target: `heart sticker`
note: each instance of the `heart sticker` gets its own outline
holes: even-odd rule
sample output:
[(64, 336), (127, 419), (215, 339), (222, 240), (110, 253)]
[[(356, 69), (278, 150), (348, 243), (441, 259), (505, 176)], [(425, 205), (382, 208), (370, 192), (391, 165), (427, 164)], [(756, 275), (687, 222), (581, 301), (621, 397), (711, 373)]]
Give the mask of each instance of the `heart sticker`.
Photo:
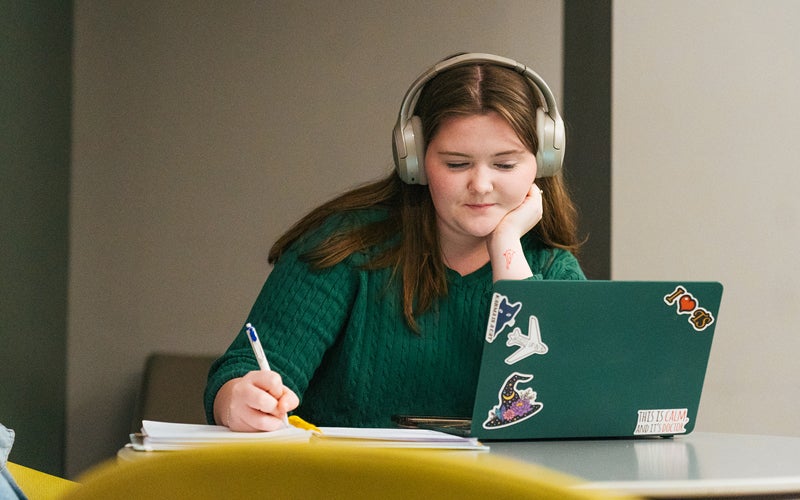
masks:
[(693, 311), (697, 307), (697, 303), (689, 293), (680, 297), (679, 302), (679, 313), (685, 313)]
[(685, 288), (681, 286), (677, 286), (672, 293), (664, 297), (664, 302), (669, 305), (677, 307), (677, 314), (691, 315), (688, 319), (689, 322), (696, 331), (702, 331), (714, 322), (714, 317), (711, 312), (701, 307), (699, 303), (692, 294), (687, 292)]

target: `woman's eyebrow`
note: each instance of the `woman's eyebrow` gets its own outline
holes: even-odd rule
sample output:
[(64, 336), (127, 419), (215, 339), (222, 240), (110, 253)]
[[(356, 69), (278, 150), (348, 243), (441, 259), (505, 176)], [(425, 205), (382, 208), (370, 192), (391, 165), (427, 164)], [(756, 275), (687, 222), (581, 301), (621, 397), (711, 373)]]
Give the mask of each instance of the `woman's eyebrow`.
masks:
[(471, 156), (467, 154), (462, 152), (452, 151), (437, 151), (437, 154), (441, 155), (454, 156), (464, 157), (468, 157)]
[[(498, 157), (496, 156), (516, 155), (523, 154), (527, 151), (523, 150), (509, 150), (495, 153), (491, 156)], [(455, 156), (466, 157), (470, 157), (471, 155), (462, 152), (454, 151), (446, 151), (437, 151), (436, 153), (440, 155)]]
[(499, 152), (494, 154), (494, 156), (498, 156), (515, 155), (523, 154), (527, 151), (523, 150), (515, 149), (517, 150), (511, 150)]

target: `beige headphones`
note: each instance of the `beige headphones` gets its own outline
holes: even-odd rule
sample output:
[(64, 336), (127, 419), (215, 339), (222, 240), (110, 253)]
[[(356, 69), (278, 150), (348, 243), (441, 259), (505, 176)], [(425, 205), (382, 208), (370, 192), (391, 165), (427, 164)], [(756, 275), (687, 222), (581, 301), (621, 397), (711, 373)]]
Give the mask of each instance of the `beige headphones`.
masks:
[(538, 150), (536, 154), (537, 168), (537, 178), (553, 176), (561, 169), (565, 146), (565, 132), (564, 123), (558, 111), (554, 96), (545, 81), (537, 74), (526, 66), (508, 58), (489, 54), (475, 53), (468, 53), (449, 58), (437, 64), (417, 78), (405, 94), (393, 133), (393, 151), (396, 170), (401, 179), (408, 184), (428, 184), (423, 163), (425, 147), (420, 118), (416, 116), (408, 116), (413, 112), (420, 93), (425, 84), (435, 76), (443, 71), (459, 66), (476, 63), (488, 63), (510, 68), (523, 75), (542, 96), (548, 109), (537, 107), (535, 128), (538, 138)]

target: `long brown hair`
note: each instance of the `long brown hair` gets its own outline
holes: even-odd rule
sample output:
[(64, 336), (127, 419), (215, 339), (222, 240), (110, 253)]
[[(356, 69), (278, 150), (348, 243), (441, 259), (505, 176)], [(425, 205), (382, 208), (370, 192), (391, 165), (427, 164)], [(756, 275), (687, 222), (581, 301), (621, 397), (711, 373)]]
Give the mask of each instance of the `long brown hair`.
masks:
[[(269, 253), (269, 262), (274, 263), (291, 244), (334, 214), (371, 208), (386, 209), (388, 219), (332, 234), (303, 257), (315, 268), (320, 269), (336, 265), (354, 253), (378, 246), (398, 236), (398, 244), (378, 252), (366, 266), (370, 269), (392, 268), (394, 277), (401, 279), (404, 316), (409, 326), (418, 331), (415, 317), (425, 312), (440, 298), (447, 294), (446, 268), (440, 248), (435, 211), (427, 186), (405, 184), (393, 173), (383, 179), (364, 185), (339, 196), (315, 209), (298, 222), (276, 241)], [(497, 112), (507, 120), (522, 142), (535, 154), (538, 148), (535, 127), (535, 110), (541, 104), (539, 95), (523, 77), (510, 69), (490, 64), (479, 63), (454, 68), (443, 72), (427, 83), (420, 94), (414, 113), (420, 117), (425, 138), (430, 141), (445, 118)], [(560, 174), (556, 176), (536, 179), (536, 183), (543, 191), (543, 218), (526, 237), (537, 237), (547, 246), (564, 249), (576, 254), (580, 245), (577, 236), (577, 212)]]

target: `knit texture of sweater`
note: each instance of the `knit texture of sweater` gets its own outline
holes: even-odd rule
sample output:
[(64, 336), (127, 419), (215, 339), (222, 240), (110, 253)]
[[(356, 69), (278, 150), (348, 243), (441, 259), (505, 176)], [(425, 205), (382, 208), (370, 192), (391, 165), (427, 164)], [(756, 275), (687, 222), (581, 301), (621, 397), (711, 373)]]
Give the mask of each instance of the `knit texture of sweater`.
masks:
[[(301, 403), (294, 413), (315, 424), (324, 426), (391, 427), (391, 416), (397, 414), (456, 416), (471, 417), (492, 290), (492, 271), (489, 263), (465, 277), (447, 269), (448, 293), (428, 311), (417, 317), (420, 333), (410, 330), (404, 318), (398, 280), (393, 278), (391, 269), (365, 270), (361, 266), (371, 255), (356, 255), (331, 268), (314, 271), (299, 257), (309, 246), (298, 243), (289, 248), (280, 258), (269, 275), (247, 319), (257, 329), (272, 369), (281, 374), (284, 383), (300, 397)], [(242, 327), (227, 351), (211, 366), (205, 396), (207, 419), (213, 424), (213, 401), (219, 389), (225, 382), (259, 368)], [(576, 259), (570, 252), (544, 247), (536, 238), (524, 238), (523, 248), (534, 275), (531, 279), (586, 279)], [(336, 223), (327, 222), (311, 239), (317, 241), (343, 221)]]

